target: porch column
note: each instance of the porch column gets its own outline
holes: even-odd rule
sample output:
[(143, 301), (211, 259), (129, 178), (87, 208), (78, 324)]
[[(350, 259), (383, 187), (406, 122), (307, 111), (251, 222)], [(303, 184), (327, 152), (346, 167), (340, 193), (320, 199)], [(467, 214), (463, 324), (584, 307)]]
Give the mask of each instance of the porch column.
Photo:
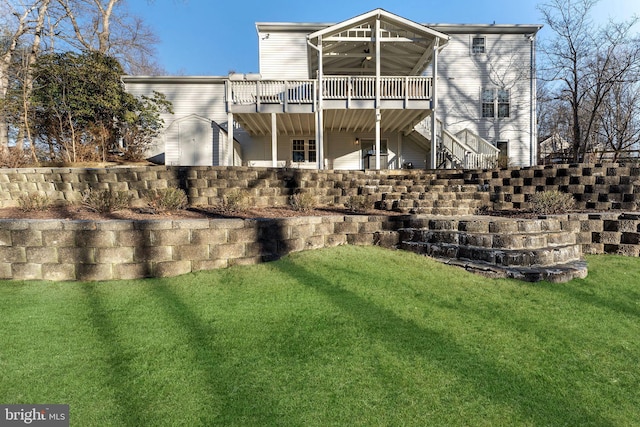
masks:
[(271, 113), (271, 147), (272, 163), (272, 167), (277, 167), (277, 122), (276, 113)]
[(433, 48), (433, 61), (432, 66), (433, 70), (432, 77), (432, 89), (431, 112), (431, 150), (430, 161), (432, 169), (436, 169), (437, 165), (437, 123), (436, 111), (437, 107), (438, 69), (438, 57), (439, 39), (436, 38)]
[(380, 16), (377, 16), (375, 26), (375, 55), (376, 57), (375, 84), (375, 160), (376, 170), (380, 170), (381, 166), (380, 150), (381, 146), (380, 140), (381, 138), (381, 118), (380, 99), (381, 81), (380, 83), (381, 68), (380, 59), (381, 61), (380, 48)]
[(229, 112), (228, 117), (227, 129), (228, 139), (227, 150), (228, 152), (222, 165), (234, 166), (234, 124), (233, 113)]
[(318, 169), (324, 169), (324, 153), (323, 110), (323, 49), (322, 34), (318, 38), (318, 74), (317, 78), (318, 84), (318, 104), (316, 114), (316, 137), (317, 159), (317, 163)]

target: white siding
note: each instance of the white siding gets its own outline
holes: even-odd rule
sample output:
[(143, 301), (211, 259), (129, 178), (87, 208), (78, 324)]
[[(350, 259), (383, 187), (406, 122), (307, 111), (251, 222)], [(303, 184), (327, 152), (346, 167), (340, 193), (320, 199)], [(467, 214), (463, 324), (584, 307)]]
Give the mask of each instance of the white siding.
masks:
[(427, 166), (427, 151), (420, 147), (414, 142), (406, 138), (405, 138), (402, 145), (402, 157), (404, 163), (412, 163), (414, 169), (425, 169)]
[(263, 79), (305, 79), (309, 78), (308, 60), (306, 36), (306, 32), (283, 31), (283, 32), (271, 31), (257, 34), (259, 38), (260, 66), (260, 73)]
[(187, 78), (170, 79), (156, 78), (146, 79), (139, 81), (129, 81), (125, 78), (127, 92), (135, 96), (152, 96), (154, 91), (163, 93), (173, 106), (173, 114), (161, 114), (164, 121), (165, 134), (160, 136), (148, 153), (148, 157), (161, 156), (164, 152), (165, 164), (179, 160), (179, 131), (177, 126), (170, 126), (175, 122), (194, 114), (215, 121), (220, 124), (226, 124), (227, 120), (225, 101), (225, 87), (223, 82), (219, 80), (214, 81), (193, 79)]
[[(510, 147), (510, 161), (515, 165), (529, 165), (531, 136), (530, 131), (530, 40), (523, 34), (478, 34), (486, 38), (486, 54), (472, 54), (470, 50), (472, 39), (476, 34), (452, 34), (450, 43), (441, 51), (439, 58), (439, 102), (437, 116), (453, 134), (467, 127), (494, 144), (499, 140), (508, 140)], [(510, 90), (510, 118), (482, 118), (481, 101), (481, 91), (486, 88), (505, 88)]]

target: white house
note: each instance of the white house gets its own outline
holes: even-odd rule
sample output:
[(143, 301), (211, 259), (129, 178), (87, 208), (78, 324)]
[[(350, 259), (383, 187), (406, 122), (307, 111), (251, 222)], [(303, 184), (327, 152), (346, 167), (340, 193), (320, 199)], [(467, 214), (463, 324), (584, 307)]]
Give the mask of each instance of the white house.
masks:
[(433, 168), (456, 167), (474, 168), (492, 166), (500, 154), (508, 157), (511, 164), (526, 165), (536, 164), (535, 67), (535, 37), (541, 25), (474, 25), (420, 24), (381, 9), (377, 9), (335, 24), (289, 23), (257, 23), (260, 69), (258, 74), (234, 74), (216, 77), (166, 77), (124, 76), (123, 80), (129, 93), (139, 95), (162, 91), (173, 104), (175, 114), (165, 116), (165, 129), (150, 154), (152, 158), (170, 165), (237, 165), (337, 169)]

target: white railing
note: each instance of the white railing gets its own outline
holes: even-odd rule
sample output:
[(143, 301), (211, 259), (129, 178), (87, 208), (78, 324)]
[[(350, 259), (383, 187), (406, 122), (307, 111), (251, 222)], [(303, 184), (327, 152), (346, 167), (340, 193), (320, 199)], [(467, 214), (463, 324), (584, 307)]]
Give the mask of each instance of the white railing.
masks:
[(499, 149), (478, 135), (473, 132), (469, 129), (465, 129), (455, 134), (455, 135), (459, 140), (471, 148), (475, 153), (487, 155), (499, 155)]
[(311, 104), (315, 101), (316, 80), (258, 80), (256, 81), (228, 81), (228, 100), (235, 105), (246, 105), (259, 103), (272, 104), (284, 103)]
[[(482, 169), (491, 168), (496, 165), (498, 158), (499, 150), (488, 142), (471, 131), (467, 129), (454, 135), (444, 127), (440, 120), (436, 120), (437, 163), (436, 167), (446, 166), (455, 168), (460, 167), (466, 169)], [(431, 139), (431, 119), (423, 120), (421, 127), (417, 129), (427, 137)], [(459, 136), (464, 137), (461, 140)]]
[[(369, 76), (325, 76), (323, 79), (323, 98), (328, 99), (375, 99), (376, 92), (375, 91), (376, 81), (375, 77)], [(406, 77), (381, 77), (380, 86), (380, 98), (384, 100), (386, 99), (427, 100), (431, 99), (432, 78), (427, 77), (404, 76)]]
[[(312, 104), (315, 100), (317, 80), (229, 80), (227, 95), (229, 102), (234, 105), (266, 104), (283, 103)], [(376, 78), (371, 76), (324, 76), (322, 92), (324, 99), (331, 100), (351, 99), (356, 100), (371, 100), (376, 98)], [(432, 93), (432, 79), (428, 77), (404, 76), (406, 77), (381, 77), (380, 86), (380, 100), (430, 100)]]

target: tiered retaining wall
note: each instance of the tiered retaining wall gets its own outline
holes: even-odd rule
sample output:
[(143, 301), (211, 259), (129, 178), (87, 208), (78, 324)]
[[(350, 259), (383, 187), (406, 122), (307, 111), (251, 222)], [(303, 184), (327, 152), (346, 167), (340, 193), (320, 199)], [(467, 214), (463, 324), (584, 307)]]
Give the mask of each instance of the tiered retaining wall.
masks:
[[(248, 189), (254, 206), (287, 206), (289, 196), (299, 190), (310, 192), (319, 204), (344, 204), (351, 196), (366, 193), (366, 186), (379, 185), (399, 174), (407, 177), (406, 171), (310, 171), (306, 170), (236, 167), (186, 167), (142, 166), (141, 167), (77, 168), (0, 169), (0, 207), (18, 207), (18, 199), (24, 195), (36, 192), (48, 195), (56, 204), (76, 203), (82, 200), (82, 193), (88, 189), (119, 191), (125, 191), (137, 201), (142, 198), (145, 190), (160, 189), (172, 187), (185, 189), (191, 205), (216, 205), (224, 195), (237, 188)], [(409, 171), (408, 176), (424, 176), (425, 171)]]
[(574, 195), (577, 209), (602, 211), (613, 210), (625, 210), (632, 211), (638, 209), (640, 202), (640, 167), (611, 164), (563, 164), (520, 168), (513, 168), (489, 171), (469, 171), (464, 173), (465, 179), (474, 179), (491, 193), (492, 208), (501, 210), (520, 209), (530, 209), (530, 197), (537, 192), (556, 190)]
[(81, 200), (83, 191), (89, 188), (126, 191), (136, 200), (140, 199), (145, 190), (180, 186), (186, 191), (192, 205), (213, 205), (219, 203), (220, 198), (235, 188), (248, 188), (256, 206), (286, 206), (290, 195), (299, 190), (310, 192), (320, 204), (344, 204), (352, 195), (367, 194), (379, 201), (385, 186), (397, 185), (398, 180), (409, 183), (414, 179), (423, 182), (431, 181), (435, 185), (451, 185), (474, 184), (491, 195), (491, 207), (498, 210), (528, 209), (531, 195), (546, 190), (557, 190), (575, 195), (577, 209), (602, 211), (613, 210), (634, 211), (640, 204), (640, 167), (609, 164), (565, 164), (494, 170), (460, 171), (451, 170), (435, 171), (407, 170), (368, 171), (317, 171), (285, 169), (235, 167), (177, 167), (157, 166), (98, 168), (56, 168), (0, 169), (0, 207), (18, 206), (18, 197), (35, 192), (44, 193), (58, 203), (75, 203)]
[[(95, 221), (59, 220), (0, 220), (0, 279), (33, 280), (84, 280), (88, 281), (171, 276), (241, 264), (253, 264), (273, 260), (292, 252), (347, 244), (362, 245), (378, 245), (394, 249), (400, 242), (398, 230), (414, 227), (421, 227), (424, 223), (442, 217), (418, 215), (396, 216), (334, 216), (246, 220), (238, 219), (129, 221), (125, 220)], [(614, 253), (635, 256), (640, 255), (640, 214), (574, 214), (557, 216), (564, 230), (573, 230), (584, 254)]]
[[(417, 181), (438, 185), (477, 185), (478, 191), (489, 191), (494, 209), (527, 209), (529, 196), (536, 192), (554, 189), (574, 194), (579, 209), (600, 210), (607, 212), (571, 214), (564, 220), (573, 223), (584, 254), (617, 253), (632, 256), (640, 256), (640, 214), (613, 210), (636, 211), (640, 198), (640, 168), (615, 165), (556, 165), (552, 166), (475, 171), (313, 171), (255, 168), (149, 166), (102, 169), (62, 168), (11, 169), (0, 170), (0, 207), (17, 206), (19, 197), (35, 192), (44, 193), (59, 203), (77, 203), (87, 188), (126, 191), (139, 202), (144, 190), (171, 187), (185, 188), (192, 205), (209, 205), (218, 203), (221, 197), (238, 187), (250, 190), (253, 204), (259, 206), (287, 205), (289, 195), (299, 190), (310, 192), (320, 204), (344, 204), (352, 195), (365, 194), (381, 200), (384, 191)], [(398, 243), (397, 231), (406, 219), (381, 216), (331, 216), (272, 220), (241, 220), (73, 221), (0, 220), (0, 279), (100, 280), (183, 274), (191, 271), (267, 261), (293, 251), (346, 244), (378, 244), (391, 247)]]
[(24, 280), (44, 279), (49, 280), (84, 280), (88, 281), (173, 276), (200, 270), (207, 270), (241, 264), (252, 264), (273, 260), (291, 252), (348, 244), (373, 246), (377, 232), (400, 227), (392, 224), (394, 218), (379, 216), (335, 216), (248, 220), (236, 219), (160, 220), (144, 221), (115, 220), (101, 221), (60, 220), (0, 220), (0, 278)]

